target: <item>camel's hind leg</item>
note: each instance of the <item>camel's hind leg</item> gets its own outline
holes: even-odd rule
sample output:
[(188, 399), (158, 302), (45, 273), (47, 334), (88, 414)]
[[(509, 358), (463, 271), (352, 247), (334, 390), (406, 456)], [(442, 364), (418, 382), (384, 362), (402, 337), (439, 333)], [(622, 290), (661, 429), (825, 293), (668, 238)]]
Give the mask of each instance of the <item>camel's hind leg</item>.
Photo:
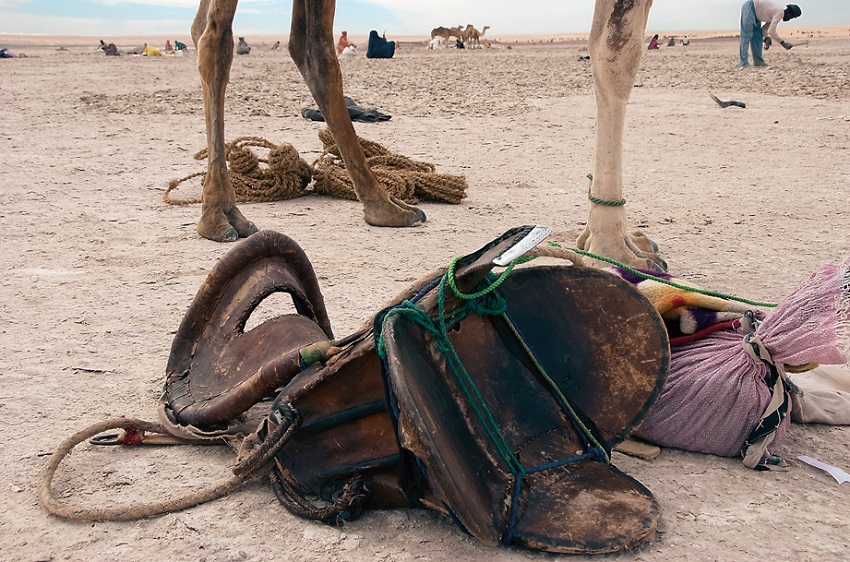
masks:
[(202, 215), (197, 225), (197, 232), (204, 237), (217, 241), (234, 241), (241, 237), (246, 237), (258, 231), (256, 226), (245, 218), (236, 206), (234, 189), (229, 180), (225, 155), (224, 116), (225, 91), (229, 79), (230, 67), (233, 57), (233, 39), (231, 26), (238, 0), (202, 0), (191, 30), (198, 55), (198, 66), (203, 90), (208, 148), (208, 169), (204, 182), (202, 200)]
[[(643, 45), (643, 37), (652, 0), (597, 0), (589, 43), (597, 106), (596, 135), (591, 191), (595, 199), (607, 202), (618, 202), (623, 198), (622, 179), (622, 153), (626, 106), (639, 66)], [(643, 234), (631, 234), (627, 232), (627, 220), (624, 206), (605, 204), (591, 201), (587, 226), (577, 241), (579, 248), (637, 267), (647, 269), (666, 269), (666, 264), (657, 253), (657, 246)]]
[(367, 223), (378, 226), (412, 226), (425, 220), (424, 212), (387, 194), (370, 169), (360, 146), (343, 97), (342, 76), (333, 46), (332, 28), (335, 5), (334, 0), (294, 0), (289, 48), (290, 54), (306, 82), (334, 138), (346, 167), (351, 176), (357, 197), (364, 207), (364, 217)]

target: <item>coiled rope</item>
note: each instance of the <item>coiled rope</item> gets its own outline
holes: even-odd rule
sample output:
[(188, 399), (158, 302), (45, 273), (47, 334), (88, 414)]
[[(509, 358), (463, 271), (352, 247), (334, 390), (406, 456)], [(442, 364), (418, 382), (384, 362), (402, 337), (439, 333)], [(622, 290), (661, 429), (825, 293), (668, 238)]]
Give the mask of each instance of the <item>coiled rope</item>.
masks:
[[(459, 203), (466, 195), (468, 184), (464, 176), (436, 173), (434, 164), (414, 160), (405, 156), (393, 153), (378, 143), (357, 137), (368, 164), (380, 183), (384, 186), (388, 193), (406, 202), (415, 202), (417, 199), (453, 203)], [(354, 189), (353, 183), (346, 169), (337, 146), (329, 130), (325, 128), (318, 133), (324, 147), (323, 152), (312, 166), (315, 191), (321, 194), (353, 200), (357, 198)]]
[[(312, 166), (302, 159), (295, 148), (287, 143), (276, 145), (262, 138), (249, 136), (237, 138), (225, 145), (225, 154), (228, 164), (228, 176), (235, 190), (237, 202), (265, 202), (290, 199), (304, 194), (310, 182), (314, 181), (314, 191), (319, 194), (352, 200), (357, 200), (352, 180), (343, 162), (336, 144), (329, 130), (325, 128), (318, 133), (325, 149)], [(458, 204), (466, 195), (468, 184), (464, 176), (436, 173), (434, 164), (414, 160), (392, 152), (374, 141), (358, 138), (369, 165), (378, 180), (389, 194), (409, 203), (425, 200)], [(170, 181), (163, 198), (166, 203), (180, 205), (200, 203), (202, 198), (175, 199), (171, 194), (181, 183), (198, 176), (205, 177), (206, 172), (199, 172)], [(269, 149), (268, 159), (259, 158), (249, 147)], [(196, 160), (207, 158), (207, 148), (193, 155)], [(266, 163), (268, 167), (262, 167), (259, 163)]]
[[(290, 199), (302, 195), (312, 178), (309, 164), (301, 158), (298, 152), (291, 144), (285, 143), (275, 145), (264, 139), (252, 136), (244, 136), (235, 139), (225, 145), (225, 156), (229, 165), (228, 172), (230, 181), (234, 188), (237, 202), (266, 202)], [(206, 172), (198, 172), (176, 180), (171, 180), (164, 194), (164, 201), (169, 204), (182, 205), (201, 203), (201, 198), (175, 199), (170, 193), (186, 180), (200, 176), (205, 177)], [(268, 159), (263, 159), (258, 157), (250, 147), (268, 149)], [(208, 157), (207, 148), (194, 154), (194, 159), (202, 160)], [(264, 168), (260, 163), (267, 164)]]

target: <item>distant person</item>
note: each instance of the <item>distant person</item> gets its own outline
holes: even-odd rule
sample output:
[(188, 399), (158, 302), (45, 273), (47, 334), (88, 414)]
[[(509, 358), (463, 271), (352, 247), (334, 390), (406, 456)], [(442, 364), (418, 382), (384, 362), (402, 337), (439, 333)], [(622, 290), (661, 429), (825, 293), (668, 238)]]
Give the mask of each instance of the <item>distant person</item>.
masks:
[(435, 50), (444, 48), (444, 38), (440, 36), (436, 36), (432, 39), (431, 39), (427, 47), (428, 49)]
[(279, 50), (280, 46), (280, 41), (276, 41), (274, 45), (271, 47), (271, 51), (275, 51)]
[(658, 34), (655, 34), (652, 38), (648, 46), (648, 50), (658, 50), (659, 46), (658, 42), (659, 36)]
[(354, 45), (348, 42), (347, 31), (342, 31), (340, 38), (337, 44), (337, 54), (340, 55), (344, 51), (346, 47)]
[(355, 58), (358, 54), (357, 47), (354, 45), (349, 45), (338, 55), (340, 59)]
[(142, 54), (145, 56), (163, 56), (163, 53), (158, 49), (152, 46), (145, 44)]
[(246, 42), (244, 37), (240, 37), (237, 45), (236, 52), (239, 55), (245, 55), (250, 54), (251, 48)]
[(384, 37), (379, 36), (377, 30), (371, 30), (369, 36), (366, 57), (371, 59), (374, 58), (392, 58), (394, 54), (396, 45), (395, 41), (389, 41)]
[(785, 41), (778, 35), (777, 26), (780, 21), (789, 21), (801, 16), (801, 9), (796, 4), (789, 4), (784, 8), (768, 0), (746, 0), (741, 9), (740, 38), (740, 67), (749, 67), (748, 50), (752, 50), (754, 66), (766, 66), (763, 56), (763, 48), (769, 49), (773, 40), (778, 41), (786, 50), (792, 48), (791, 44)]
[(171, 52), (174, 50), (170, 41), (171, 40), (167, 40), (164, 48), (165, 52)]
[(113, 43), (106, 44), (103, 40), (100, 40), (100, 47), (104, 52), (107, 56), (119, 56), (120, 54), (117, 46)]
[(181, 41), (175, 40), (175, 44), (174, 42), (175, 47), (178, 51), (182, 51), (187, 50), (187, 46), (183, 43)]

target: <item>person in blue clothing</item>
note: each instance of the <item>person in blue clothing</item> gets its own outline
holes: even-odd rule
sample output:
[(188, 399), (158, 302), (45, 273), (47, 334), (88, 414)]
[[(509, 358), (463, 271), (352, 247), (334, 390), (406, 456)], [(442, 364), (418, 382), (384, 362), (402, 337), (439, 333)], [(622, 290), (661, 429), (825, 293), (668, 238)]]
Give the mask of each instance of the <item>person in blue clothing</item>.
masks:
[(749, 67), (748, 55), (751, 48), (754, 66), (766, 66), (763, 56), (763, 48), (768, 50), (774, 40), (780, 43), (786, 50), (792, 48), (791, 44), (785, 41), (778, 35), (777, 26), (780, 21), (788, 21), (801, 16), (802, 12), (798, 5), (789, 4), (784, 8), (768, 0), (746, 0), (741, 9), (740, 38), (740, 67)]
[(369, 58), (392, 58), (395, 50), (395, 41), (387, 41), (385, 37), (379, 36), (377, 30), (371, 30), (369, 36), (366, 57)]

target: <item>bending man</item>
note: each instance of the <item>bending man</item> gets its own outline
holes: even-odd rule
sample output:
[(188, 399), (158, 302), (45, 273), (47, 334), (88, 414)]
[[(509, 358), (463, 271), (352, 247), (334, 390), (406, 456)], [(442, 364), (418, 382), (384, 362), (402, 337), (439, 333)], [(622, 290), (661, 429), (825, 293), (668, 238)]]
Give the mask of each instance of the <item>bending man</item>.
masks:
[(740, 39), (740, 66), (749, 67), (748, 51), (751, 47), (754, 66), (766, 66), (762, 55), (763, 47), (769, 48), (774, 39), (786, 49), (792, 48), (791, 44), (783, 40), (777, 33), (777, 26), (780, 21), (788, 21), (801, 15), (801, 9), (796, 4), (789, 4), (784, 8), (767, 0), (747, 0), (743, 5), (741, 10)]

